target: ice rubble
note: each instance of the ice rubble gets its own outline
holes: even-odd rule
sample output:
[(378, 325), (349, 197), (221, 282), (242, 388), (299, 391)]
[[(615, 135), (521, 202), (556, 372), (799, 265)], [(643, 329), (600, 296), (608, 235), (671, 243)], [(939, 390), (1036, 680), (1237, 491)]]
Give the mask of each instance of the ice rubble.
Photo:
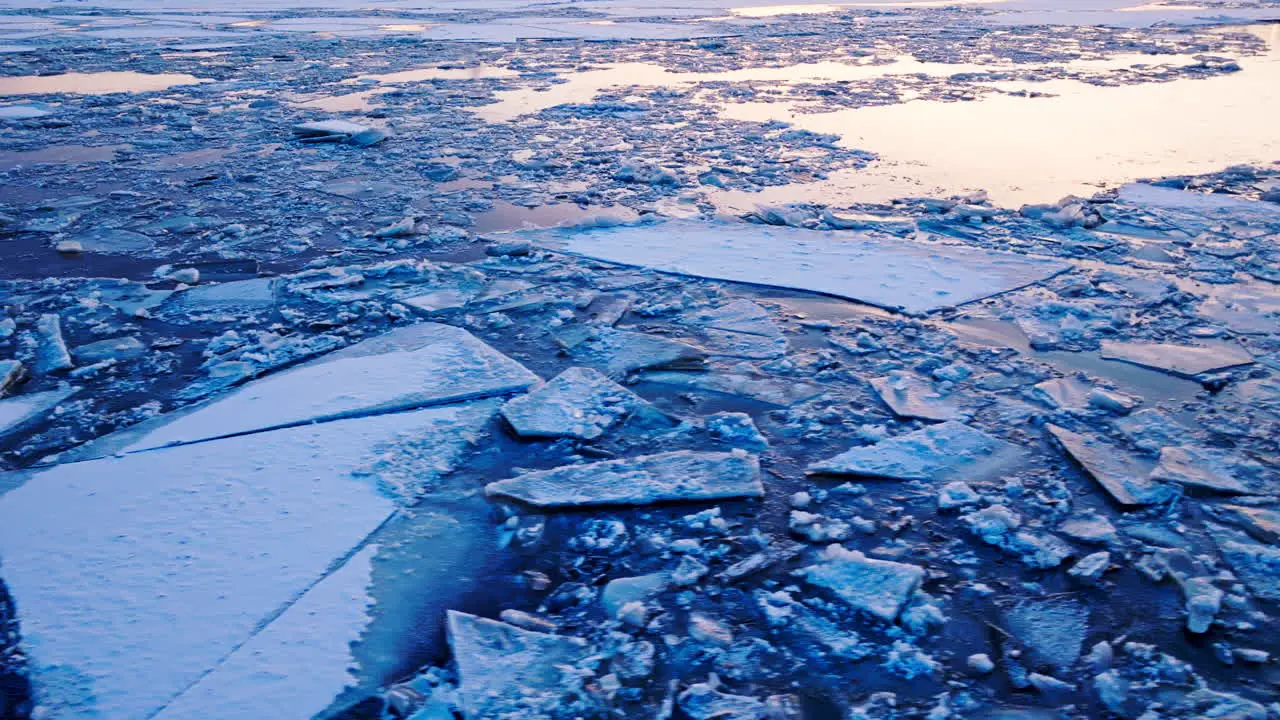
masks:
[(1069, 268), (1059, 261), (945, 245), (927, 245), (860, 234), (834, 232), (820, 233), (788, 227), (670, 221), (659, 224), (590, 229), (525, 231), (519, 234), (548, 249), (629, 265), (643, 266), (670, 273), (813, 291), (914, 314), (965, 304), (1047, 279)]
[[(295, 633), (297, 619), (286, 610), (395, 512), (398, 497), (378, 481), (397, 473), (422, 486), (449, 469), (423, 466), (420, 457), (454, 457), (498, 409), (493, 400), (295, 427), (22, 472), (19, 487), (0, 498), (0, 554), (5, 558), (5, 578), (24, 610), (24, 635), (35, 663), (36, 685), (50, 688), (55, 708), (59, 698), (86, 697), (85, 704), (57, 709), (57, 717), (149, 717), (192, 688), (202, 677), (218, 686), (246, 670), (233, 652), (260, 652), (283, 661), (305, 660), (307, 668), (277, 667), (285, 675), (313, 675), (316, 658), (278, 647), (307, 639)], [(328, 685), (322, 692), (313, 685), (297, 688), (312, 703), (329, 703), (340, 686)], [(254, 635), (283, 609), (286, 625), (254, 643)], [(363, 620), (347, 613), (340, 617), (363, 626)], [(226, 676), (216, 672), (227, 661)], [(89, 581), (94, 592), (80, 590)]]
[(945, 422), (897, 437), (886, 439), (867, 447), (856, 447), (829, 459), (812, 464), (806, 470), (811, 473), (850, 475), (878, 478), (943, 482), (955, 479), (980, 480), (994, 476), (1015, 466), (1025, 456), (1019, 448), (959, 422)]
[(677, 451), (653, 455), (536, 471), (488, 484), (485, 488), (486, 495), (511, 498), (541, 507), (598, 505), (602, 504), (639, 505), (666, 500), (686, 501), (741, 497), (761, 497), (764, 492), (757, 458), (743, 451), (724, 453)]
[(964, 413), (955, 401), (938, 393), (931, 384), (917, 377), (904, 373), (871, 379), (870, 384), (884, 403), (899, 417), (936, 421), (943, 421), (964, 419)]
[[(462, 329), (432, 322), (402, 328), (330, 354), (309, 363), (268, 377), (208, 401), (156, 419), (80, 448), (67, 457), (84, 458), (119, 452), (132, 452), (294, 425), (516, 393), (535, 385), (539, 378)], [(315, 393), (315, 388), (333, 388), (333, 393)]]

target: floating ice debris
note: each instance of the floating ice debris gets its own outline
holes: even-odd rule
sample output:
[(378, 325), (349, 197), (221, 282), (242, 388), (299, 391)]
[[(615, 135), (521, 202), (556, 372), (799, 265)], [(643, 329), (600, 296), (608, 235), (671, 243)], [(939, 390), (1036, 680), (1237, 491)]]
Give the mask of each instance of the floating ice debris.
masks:
[(1245, 534), (1230, 528), (1209, 524), (1210, 535), (1218, 546), (1223, 558), (1251, 591), (1259, 597), (1272, 601), (1280, 601), (1280, 547), (1258, 543)]
[(1175, 375), (1193, 379), (1198, 375), (1252, 364), (1255, 360), (1249, 353), (1240, 348), (1232, 346), (1208, 347), (1184, 346), (1165, 343), (1136, 343), (1107, 341), (1102, 343), (1101, 356), (1106, 359), (1117, 360), (1168, 372)]
[(750, 451), (763, 451), (768, 449), (769, 445), (767, 440), (760, 432), (749, 414), (738, 412), (721, 412), (708, 416), (705, 421), (705, 427), (712, 438), (728, 445)]
[(1125, 505), (1144, 505), (1162, 502), (1173, 497), (1174, 491), (1169, 486), (1156, 483), (1148, 479), (1149, 469), (1142, 467), (1137, 460), (1129, 456), (1123, 449), (1095, 438), (1078, 434), (1061, 427), (1049, 424), (1047, 429), (1073, 459), (1077, 462), (1118, 502)]
[(1184, 580), (1180, 584), (1185, 597), (1185, 608), (1187, 612), (1187, 629), (1193, 633), (1204, 633), (1209, 629), (1221, 609), (1224, 593), (1212, 584), (1212, 578), (1197, 577)]
[(3, 440), (13, 433), (20, 431), (37, 421), (63, 401), (76, 392), (78, 388), (64, 388), (55, 390), (12, 397), (0, 400), (0, 440)]
[(963, 419), (964, 414), (954, 402), (937, 393), (930, 383), (908, 374), (899, 372), (888, 376), (872, 379), (870, 383), (884, 403), (899, 417), (938, 421), (956, 420)]
[(345, 143), (360, 146), (370, 146), (378, 143), (391, 136), (388, 131), (343, 120), (334, 119), (300, 124), (294, 126), (291, 132), (305, 143)]
[(1036, 398), (1044, 403), (1049, 407), (1055, 409), (1069, 409), (1078, 410), (1086, 408), (1090, 401), (1091, 386), (1075, 378), (1065, 377), (1043, 381), (1034, 386)]
[(567, 342), (570, 354), (578, 360), (603, 366), (610, 376), (617, 377), (642, 369), (694, 369), (702, 367), (705, 356), (700, 350), (686, 343), (643, 333), (613, 329), (609, 327), (594, 326), (589, 328), (573, 328), (583, 334), (573, 333)]
[(538, 381), (537, 376), (460, 328), (434, 323), (425, 323), (395, 330), (274, 375), (270, 375), (217, 398), (141, 424), (77, 449), (77, 458), (125, 451), (130, 452), (299, 424), (510, 394), (526, 390)]
[(579, 638), (553, 635), (526, 630), (501, 622), (449, 610), (447, 622), (448, 638), (458, 670), (458, 694), (465, 717), (469, 720), (486, 720), (490, 718), (551, 717), (564, 707), (564, 699), (581, 684), (582, 674), (577, 668), (585, 663), (590, 652), (588, 644)]
[(613, 579), (607, 583), (601, 593), (601, 603), (608, 617), (616, 618), (623, 609), (632, 603), (644, 603), (668, 588), (672, 581), (668, 574), (659, 572), (640, 576)]
[(637, 413), (645, 413), (655, 418), (662, 416), (651, 404), (593, 369), (575, 367), (565, 371), (542, 387), (508, 402), (500, 411), (518, 434), (525, 437), (570, 437), (589, 440), (599, 437), (611, 426)]
[(1032, 600), (1019, 603), (1005, 614), (1008, 631), (1025, 645), (1034, 662), (1048, 664), (1060, 672), (1067, 672), (1079, 659), (1088, 630), (1089, 612), (1086, 606), (1077, 600), (1065, 599)]
[(727, 395), (745, 398), (782, 408), (789, 407), (816, 398), (826, 390), (820, 386), (782, 378), (759, 375), (713, 372), (647, 372), (640, 377), (644, 381), (679, 388), (702, 390)]
[(1228, 465), (1229, 460), (1223, 453), (1209, 449), (1183, 446), (1171, 446), (1161, 449), (1158, 464), (1149, 476), (1150, 480), (1161, 482), (1171, 482), (1230, 493), (1249, 493), (1249, 488), (1233, 475)]
[(1109, 568), (1111, 560), (1110, 552), (1100, 551), (1086, 556), (1077, 561), (1068, 571), (1068, 575), (1085, 582), (1094, 583)]
[(146, 348), (137, 338), (130, 336), (125, 336), (98, 341), (77, 347), (72, 351), (77, 361), (90, 364), (96, 363), (108, 360), (125, 360), (140, 357), (146, 352)]
[(173, 290), (151, 290), (143, 284), (124, 280), (93, 280), (88, 286), (90, 296), (130, 317), (145, 317), (173, 294)]
[(1240, 526), (1250, 535), (1260, 541), (1280, 546), (1280, 510), (1262, 507), (1255, 507), (1231, 505), (1224, 505), (1220, 507), (1234, 523)]
[(719, 453), (677, 451), (641, 457), (570, 466), (533, 472), (488, 484), (485, 489), (487, 495), (511, 498), (542, 507), (595, 505), (604, 504), (639, 505), (665, 501), (685, 501), (762, 496), (764, 491), (757, 458), (742, 451)]
[(270, 278), (254, 278), (192, 287), (169, 297), (157, 312), (157, 316), (172, 322), (190, 322), (193, 316), (209, 313), (252, 313), (270, 310), (275, 307), (277, 280)]
[(761, 225), (672, 221), (660, 224), (579, 230), (566, 229), (523, 231), (524, 236), (549, 249), (678, 274), (820, 292), (886, 308), (920, 314), (989, 297), (1047, 279), (1069, 267), (1057, 261), (944, 245), (921, 245), (907, 240), (841, 232), (819, 232)]
[(155, 715), (156, 720), (180, 720), (196, 717), (268, 717), (285, 707), (305, 718), (320, 714), (336, 700), (340, 690), (354, 682), (352, 645), (358, 642), (370, 618), (368, 610), (373, 601), (366, 593), (372, 582), (373, 561), (378, 546), (368, 545), (310, 589), (273, 621)]
[(853, 608), (867, 612), (890, 623), (896, 618), (922, 582), (924, 575), (923, 569), (917, 566), (868, 558), (860, 552), (846, 549), (839, 545), (831, 545), (823, 551), (820, 562), (798, 571), (808, 582), (828, 590)]
[[(85, 684), (86, 712), (106, 717), (149, 717), (207, 674), (355, 549), (396, 510), (397, 504), (378, 481), (397, 474), (419, 483), (448, 469), (423, 463), (449, 453), (497, 412), (493, 401), (303, 426), (9, 474), (0, 484), (17, 488), (0, 497), (0, 555), (4, 556), (6, 582), (24, 609), (23, 634), (38, 670), (36, 684), (66, 682), (58, 668), (73, 667)], [(303, 674), (319, 677), (346, 670), (345, 660), (338, 668), (312, 667)], [(347, 635), (349, 628), (310, 627), (313, 632)], [(334, 384), (310, 384), (309, 393)]]
[(681, 710), (693, 720), (764, 720), (769, 717), (767, 708), (764, 702), (752, 697), (723, 693), (717, 690), (717, 686), (711, 683), (697, 683), (690, 686), (679, 695), (677, 702)]
[(0, 106), (0, 121), (5, 121), (26, 120), (49, 116), (51, 112), (43, 106), (32, 104), (27, 104), (23, 105), (4, 105)]
[(871, 446), (853, 448), (830, 459), (812, 464), (805, 471), (811, 473), (838, 474), (904, 480), (946, 481), (962, 477), (968, 480), (989, 479), (1018, 463), (1024, 456), (1019, 448), (961, 423), (953, 421), (927, 427), (907, 434), (883, 440)]
[(37, 347), (34, 370), (41, 375), (69, 370), (74, 367), (63, 336), (60, 316), (56, 314), (44, 314), (38, 319), (35, 330)]
[(993, 505), (965, 515), (961, 519), (969, 529), (983, 541), (1019, 558), (1022, 562), (1030, 566), (1044, 569), (1058, 566), (1073, 553), (1072, 547), (1052, 534), (1037, 534), (1022, 528), (1023, 520), (1019, 514), (1002, 505)]
[(15, 360), (0, 360), (0, 398), (22, 378), (25, 371), (23, 364), (19, 361)]
[(143, 234), (126, 230), (99, 228), (73, 238), (80, 244), (80, 251), (93, 253), (108, 254), (125, 254), (146, 253), (152, 251), (155, 246), (155, 240)]
[(689, 314), (683, 322), (701, 328), (704, 338), (703, 345), (711, 354), (751, 359), (769, 359), (785, 356), (788, 344), (782, 332), (764, 308), (748, 300), (740, 299), (713, 310)]

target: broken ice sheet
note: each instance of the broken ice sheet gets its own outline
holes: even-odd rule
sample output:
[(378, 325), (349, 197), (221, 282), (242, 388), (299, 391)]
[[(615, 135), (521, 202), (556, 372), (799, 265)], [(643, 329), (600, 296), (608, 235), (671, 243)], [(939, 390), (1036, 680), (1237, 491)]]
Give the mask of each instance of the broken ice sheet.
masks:
[[(353, 551), (399, 507), (378, 480), (404, 476), (418, 484), (448, 469), (421, 462), (447, 454), (497, 409), (492, 400), (486, 413), (465, 404), (302, 426), (8, 474), (0, 484), (17, 488), (0, 497), (0, 556), (4, 557), (6, 582), (23, 609), (23, 638), (33, 662), (36, 684), (66, 680), (58, 668), (75, 668), (90, 706), (76, 709), (79, 716), (122, 718), (149, 717), (203, 677), (272, 620)], [(326, 654), (341, 667), (320, 667), (316, 656), (303, 674), (321, 678), (346, 669), (346, 657)], [(350, 628), (312, 628), (347, 637)], [(245, 716), (269, 717), (271, 707)], [(58, 693), (57, 697), (80, 697), (80, 692)], [(287, 612), (278, 619), (294, 622)]]
[(687, 325), (701, 328), (703, 337), (702, 345), (710, 354), (750, 359), (770, 359), (785, 356), (788, 344), (781, 330), (763, 307), (749, 300), (739, 299), (724, 306), (712, 310), (688, 314), (681, 322)]
[(839, 545), (830, 545), (823, 552), (818, 563), (806, 567), (798, 571), (809, 583), (824, 588), (855, 609), (864, 611), (887, 622), (893, 622), (924, 579), (924, 570), (918, 566), (869, 558), (856, 550), (848, 550)]
[(873, 379), (869, 382), (883, 402), (899, 417), (938, 421), (956, 420), (964, 419), (965, 414), (955, 402), (937, 393), (929, 382), (903, 372), (896, 372), (888, 376)]
[(541, 507), (580, 506), (605, 504), (640, 505), (664, 501), (690, 501), (763, 496), (764, 490), (757, 457), (741, 451), (722, 453), (677, 451), (646, 456), (536, 471), (488, 484), (485, 489), (486, 495), (510, 498)]
[(538, 378), (519, 364), (459, 328), (435, 323), (425, 323), (395, 330), (274, 375), (267, 376), (207, 402), (145, 422), (72, 451), (76, 459), (124, 451), (131, 452), (292, 425), (516, 393), (537, 384)]
[(372, 146), (391, 136), (388, 131), (339, 119), (329, 120), (304, 123), (296, 125), (292, 128), (292, 133), (305, 143), (344, 143), (360, 146)]
[(1148, 480), (1149, 468), (1144, 466), (1121, 448), (1094, 437), (1082, 435), (1049, 423), (1046, 428), (1065, 450), (1074, 459), (1118, 502), (1124, 505), (1145, 505), (1158, 503), (1171, 499), (1175, 494), (1170, 486)]
[(1209, 534), (1218, 546), (1223, 558), (1254, 594), (1264, 599), (1272, 601), (1280, 601), (1280, 547), (1256, 542), (1244, 533), (1221, 526), (1208, 524)]
[(1121, 361), (1170, 373), (1178, 376), (1194, 379), (1197, 375), (1253, 364), (1253, 357), (1243, 349), (1233, 346), (1202, 347), (1177, 345), (1166, 343), (1141, 343), (1106, 341), (1102, 343), (1101, 355), (1104, 359)]
[(355, 663), (350, 646), (361, 639), (361, 632), (369, 621), (368, 607), (373, 601), (365, 593), (371, 581), (376, 545), (368, 545), (309, 590), (270, 624), (237, 649), (208, 674), (164, 707), (155, 720), (181, 720), (198, 717), (263, 717), (284, 707), (301, 717), (314, 717), (332, 704), (340, 690), (352, 682), (351, 669)]
[(536, 718), (551, 717), (563, 707), (563, 701), (584, 675), (574, 670), (586, 663), (591, 647), (582, 639), (530, 631), (502, 622), (450, 610), (447, 619), (448, 638), (458, 670), (459, 682), (458, 691), (464, 715), (470, 720), (494, 718)]
[(901, 239), (842, 232), (819, 232), (786, 227), (747, 224), (672, 221), (656, 224), (587, 229), (562, 229), (523, 231), (519, 234), (548, 249), (677, 274), (818, 292), (917, 315), (978, 300), (1047, 279), (1070, 267), (1058, 261), (948, 245), (923, 245)]
[(156, 316), (166, 321), (184, 324), (196, 321), (202, 316), (210, 314), (231, 315), (253, 314), (272, 310), (276, 304), (276, 280), (271, 278), (254, 278), (243, 280), (197, 286), (171, 295), (157, 311)]
[(1017, 447), (959, 422), (945, 422), (903, 435), (883, 440), (871, 446), (853, 448), (832, 458), (812, 464), (806, 469), (807, 473), (848, 475), (905, 480), (944, 481), (961, 478), (971, 481), (990, 479), (1015, 466), (1024, 458), (1023, 452)]
[(662, 416), (651, 404), (595, 370), (575, 367), (565, 371), (542, 387), (528, 394), (508, 401), (501, 412), (517, 433), (524, 437), (571, 437), (586, 440), (596, 439), (613, 425), (641, 412), (656, 420)]
[(1227, 454), (1213, 449), (1184, 446), (1171, 446), (1162, 448), (1157, 466), (1148, 477), (1152, 480), (1162, 482), (1171, 482), (1229, 493), (1250, 493), (1249, 488), (1234, 475), (1230, 466), (1231, 460)]

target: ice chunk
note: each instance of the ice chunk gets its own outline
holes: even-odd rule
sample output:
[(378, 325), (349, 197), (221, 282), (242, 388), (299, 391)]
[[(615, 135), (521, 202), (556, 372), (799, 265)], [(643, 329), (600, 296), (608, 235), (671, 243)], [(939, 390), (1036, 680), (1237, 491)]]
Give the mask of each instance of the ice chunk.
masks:
[(35, 332), (37, 340), (36, 356), (34, 366), (35, 371), (41, 374), (46, 374), (68, 370), (74, 367), (62, 331), (60, 315), (50, 313), (43, 315), (38, 319)]
[(1156, 483), (1148, 479), (1148, 471), (1122, 449), (1093, 437), (1088, 437), (1051, 424), (1046, 426), (1049, 432), (1076, 461), (1118, 502), (1125, 505), (1142, 505), (1159, 503), (1172, 498), (1175, 492), (1169, 486)]
[(882, 441), (869, 447), (856, 447), (832, 458), (810, 465), (805, 472), (812, 473), (841, 474), (890, 479), (946, 481), (963, 476), (968, 480), (980, 480), (993, 477), (1021, 461), (1024, 455), (1019, 448), (959, 422), (946, 422)]
[(824, 588), (852, 607), (869, 613), (888, 622), (894, 621), (921, 583), (924, 576), (924, 570), (917, 566), (868, 558), (860, 552), (846, 549), (839, 545), (831, 545), (824, 550), (819, 563), (803, 568), (799, 572), (809, 583)]
[(1280, 547), (1257, 543), (1243, 533), (1221, 526), (1209, 525), (1210, 534), (1218, 546), (1223, 558), (1254, 594), (1261, 598), (1272, 601), (1280, 601)]
[(979, 300), (1043, 280), (1069, 268), (1058, 261), (953, 246), (917, 244), (903, 239), (842, 232), (820, 232), (784, 227), (680, 220), (658, 224), (589, 229), (561, 229), (525, 231), (521, 234), (542, 246), (559, 251), (678, 274), (820, 292), (886, 308), (918, 314)]
[(22, 430), (37, 422), (48, 412), (77, 391), (79, 389), (71, 387), (18, 396), (0, 400), (0, 441), (11, 434)]
[(193, 686), (164, 707), (155, 720), (182, 720), (198, 717), (266, 718), (281, 712), (295, 713), (299, 717), (312, 717), (322, 712), (337, 699), (338, 692), (353, 681), (351, 670), (355, 663), (350, 646), (361, 639), (361, 632), (369, 621), (368, 609), (372, 602), (366, 591), (372, 580), (373, 561), (378, 546), (368, 545), (308, 591), (301, 598)]
[(16, 360), (0, 360), (0, 396), (2, 396), (20, 380), (24, 376), (25, 369), (22, 363)]
[(671, 579), (667, 573), (660, 572), (646, 575), (614, 579), (606, 584), (601, 594), (601, 602), (609, 618), (617, 617), (620, 611), (629, 604), (635, 602), (643, 603), (662, 592), (669, 586)]
[(1160, 482), (1175, 482), (1180, 484), (1206, 488), (1223, 492), (1244, 494), (1250, 492), (1248, 487), (1235, 477), (1227, 465), (1227, 460), (1223, 453), (1209, 449), (1183, 446), (1172, 446), (1161, 449), (1158, 464), (1148, 477), (1152, 480)]
[(370, 146), (390, 137), (390, 132), (381, 129), (338, 119), (296, 124), (291, 130), (302, 142), (317, 143), (344, 143), (361, 146)]
[(786, 354), (788, 343), (782, 332), (764, 308), (748, 300), (740, 299), (713, 310), (691, 314), (684, 319), (684, 323), (702, 328), (703, 345), (711, 354), (750, 359), (768, 359), (781, 357)]
[(653, 335), (598, 326), (581, 329), (588, 334), (569, 339), (569, 351), (572, 356), (585, 362), (603, 366), (610, 376), (619, 377), (641, 369), (685, 369), (701, 367), (705, 359), (704, 353), (689, 344)]
[[(375, 482), (394, 467), (420, 484), (448, 469), (423, 465), (422, 458), (449, 452), (497, 411), (494, 401), (297, 427), (10, 474), (0, 485), (17, 488), (0, 497), (0, 554), (4, 559), (5, 580), (23, 610), (23, 635), (36, 669), (36, 686), (83, 681), (83, 690), (59, 695), (92, 698), (74, 716), (149, 717), (209, 673), (296, 600), (391, 516), (398, 504)], [(347, 667), (320, 667), (315, 657), (304, 675), (327, 678)], [(350, 629), (312, 626), (312, 632), (346, 636)], [(73, 677), (58, 669), (75, 668)]]
[(1227, 512), (1231, 520), (1243, 527), (1245, 531), (1258, 540), (1275, 545), (1280, 545), (1280, 511), (1268, 508), (1231, 505), (1224, 505), (1220, 508)]
[(286, 371), (265, 377), (201, 404), (146, 422), (93, 443), (74, 453), (76, 458), (121, 452), (130, 452), (312, 422), (523, 392), (539, 380), (531, 372), (461, 329), (441, 324), (426, 323), (402, 328), (343, 349)]
[(123, 336), (94, 342), (74, 348), (74, 356), (81, 362), (90, 364), (110, 360), (123, 360), (136, 358), (145, 354), (146, 349), (137, 338), (130, 336)]
[(759, 375), (711, 372), (648, 372), (640, 377), (643, 381), (680, 388), (700, 390), (750, 399), (778, 407), (788, 407), (816, 398), (826, 390), (821, 386), (782, 378)]
[(1048, 664), (1060, 672), (1067, 672), (1079, 659), (1088, 630), (1089, 610), (1084, 604), (1074, 599), (1053, 599), (1024, 601), (1010, 609), (1005, 616), (1009, 632), (1025, 644), (1034, 662)]
[(768, 710), (764, 702), (753, 697), (722, 693), (712, 683), (698, 683), (692, 685), (679, 695), (677, 702), (681, 710), (693, 720), (764, 720), (768, 715)]
[(883, 402), (899, 417), (938, 421), (963, 419), (963, 413), (954, 402), (938, 394), (930, 383), (905, 373), (896, 373), (889, 376), (874, 379), (869, 382)]
[(561, 707), (562, 699), (581, 678), (573, 669), (584, 663), (590, 651), (589, 645), (579, 638), (553, 635), (526, 630), (501, 622), (449, 610), (447, 622), (448, 637), (458, 669), (459, 682), (458, 693), (464, 714), (468, 720), (488, 720), (492, 718), (551, 717)]
[(1253, 357), (1243, 349), (1232, 346), (1204, 347), (1175, 345), (1166, 343), (1135, 343), (1112, 341), (1103, 341), (1101, 355), (1104, 359), (1115, 360), (1167, 372), (1179, 376), (1194, 379), (1197, 375), (1253, 364)]
[(488, 484), (485, 489), (487, 495), (512, 498), (542, 507), (612, 504), (639, 505), (663, 501), (681, 501), (763, 496), (763, 487), (757, 458), (744, 452), (718, 453), (678, 451), (633, 458), (559, 467), (551, 470), (537, 471)]
[(272, 278), (254, 278), (243, 280), (198, 286), (173, 295), (159, 308), (158, 315), (163, 319), (179, 322), (189, 322), (188, 315), (206, 313), (253, 313), (271, 310), (275, 307), (277, 281)]
[(570, 437), (588, 440), (599, 437), (611, 426), (639, 412), (660, 416), (657, 410), (648, 402), (593, 369), (576, 367), (565, 371), (542, 387), (528, 394), (509, 401), (502, 409), (503, 415), (519, 435), (526, 437)]

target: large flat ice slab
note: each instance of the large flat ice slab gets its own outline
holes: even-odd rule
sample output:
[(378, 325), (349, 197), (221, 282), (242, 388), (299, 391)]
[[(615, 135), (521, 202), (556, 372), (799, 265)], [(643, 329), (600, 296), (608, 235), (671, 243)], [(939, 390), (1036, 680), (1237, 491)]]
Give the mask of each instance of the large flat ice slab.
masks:
[(1118, 502), (1124, 505), (1145, 505), (1158, 503), (1170, 499), (1174, 494), (1169, 486), (1149, 480), (1150, 468), (1142, 467), (1138, 461), (1121, 448), (1091, 436), (1082, 435), (1049, 423), (1046, 428), (1068, 454)]
[(855, 233), (810, 231), (794, 228), (748, 224), (672, 221), (659, 224), (587, 229), (559, 229), (524, 231), (520, 234), (546, 248), (622, 264), (646, 267), (670, 273), (819, 292), (915, 315), (986, 298), (1043, 280), (1067, 269), (1069, 265), (1053, 260), (946, 245), (928, 245), (895, 238), (890, 239)]
[(881, 441), (871, 446), (853, 448), (830, 459), (812, 464), (806, 470), (810, 473), (852, 475), (877, 478), (909, 480), (943, 481), (955, 479), (976, 480), (988, 479), (1017, 463), (1024, 456), (1019, 448), (959, 422), (947, 422)]
[(539, 389), (508, 401), (500, 411), (519, 436), (527, 437), (568, 437), (590, 440), (599, 437), (610, 427), (639, 412), (660, 415), (651, 404), (602, 374), (589, 368), (574, 367), (568, 369)]
[(1100, 355), (1105, 359), (1121, 361), (1140, 366), (1163, 371), (1179, 376), (1194, 379), (1197, 375), (1253, 364), (1254, 358), (1242, 348), (1227, 346), (1211, 347), (1188, 346), (1163, 343), (1138, 343), (1111, 341), (1103, 341)]
[[(220, 684), (247, 671), (233, 652), (288, 653), (271, 639), (288, 629), (266, 625), (276, 617), (294, 622), (287, 609), (396, 512), (398, 491), (410, 482), (421, 486), (446, 472), (475, 433), (498, 411), (496, 400), (310, 425), (16, 473), (0, 478), (0, 486), (18, 486), (0, 498), (0, 549), (6, 582), (22, 610), (23, 632), (37, 684), (54, 707), (53, 718), (149, 718), (202, 678)], [(304, 674), (332, 679), (336, 672), (321, 659), (337, 657), (326, 639), (327, 654), (316, 653)], [(349, 616), (340, 627), (313, 626), (313, 631), (347, 638), (352, 633)], [(187, 716), (278, 717), (269, 706), (260, 712)], [(234, 662), (223, 674), (215, 672), (225, 662)], [(271, 634), (252, 642), (257, 631)], [(281, 670), (263, 665), (260, 673)]]
[(68, 455), (77, 459), (123, 452), (132, 452), (300, 424), (508, 394), (525, 390), (540, 381), (537, 376), (460, 328), (434, 323), (425, 323), (396, 330), (343, 349), (287, 371), (267, 376), (200, 405), (147, 422), (93, 443)]
[(763, 491), (758, 458), (741, 451), (726, 453), (677, 451), (640, 457), (561, 467), (549, 470), (532, 472), (488, 484), (485, 494), (511, 498), (542, 507), (614, 504), (638, 505), (664, 501), (686, 501), (763, 496)]

